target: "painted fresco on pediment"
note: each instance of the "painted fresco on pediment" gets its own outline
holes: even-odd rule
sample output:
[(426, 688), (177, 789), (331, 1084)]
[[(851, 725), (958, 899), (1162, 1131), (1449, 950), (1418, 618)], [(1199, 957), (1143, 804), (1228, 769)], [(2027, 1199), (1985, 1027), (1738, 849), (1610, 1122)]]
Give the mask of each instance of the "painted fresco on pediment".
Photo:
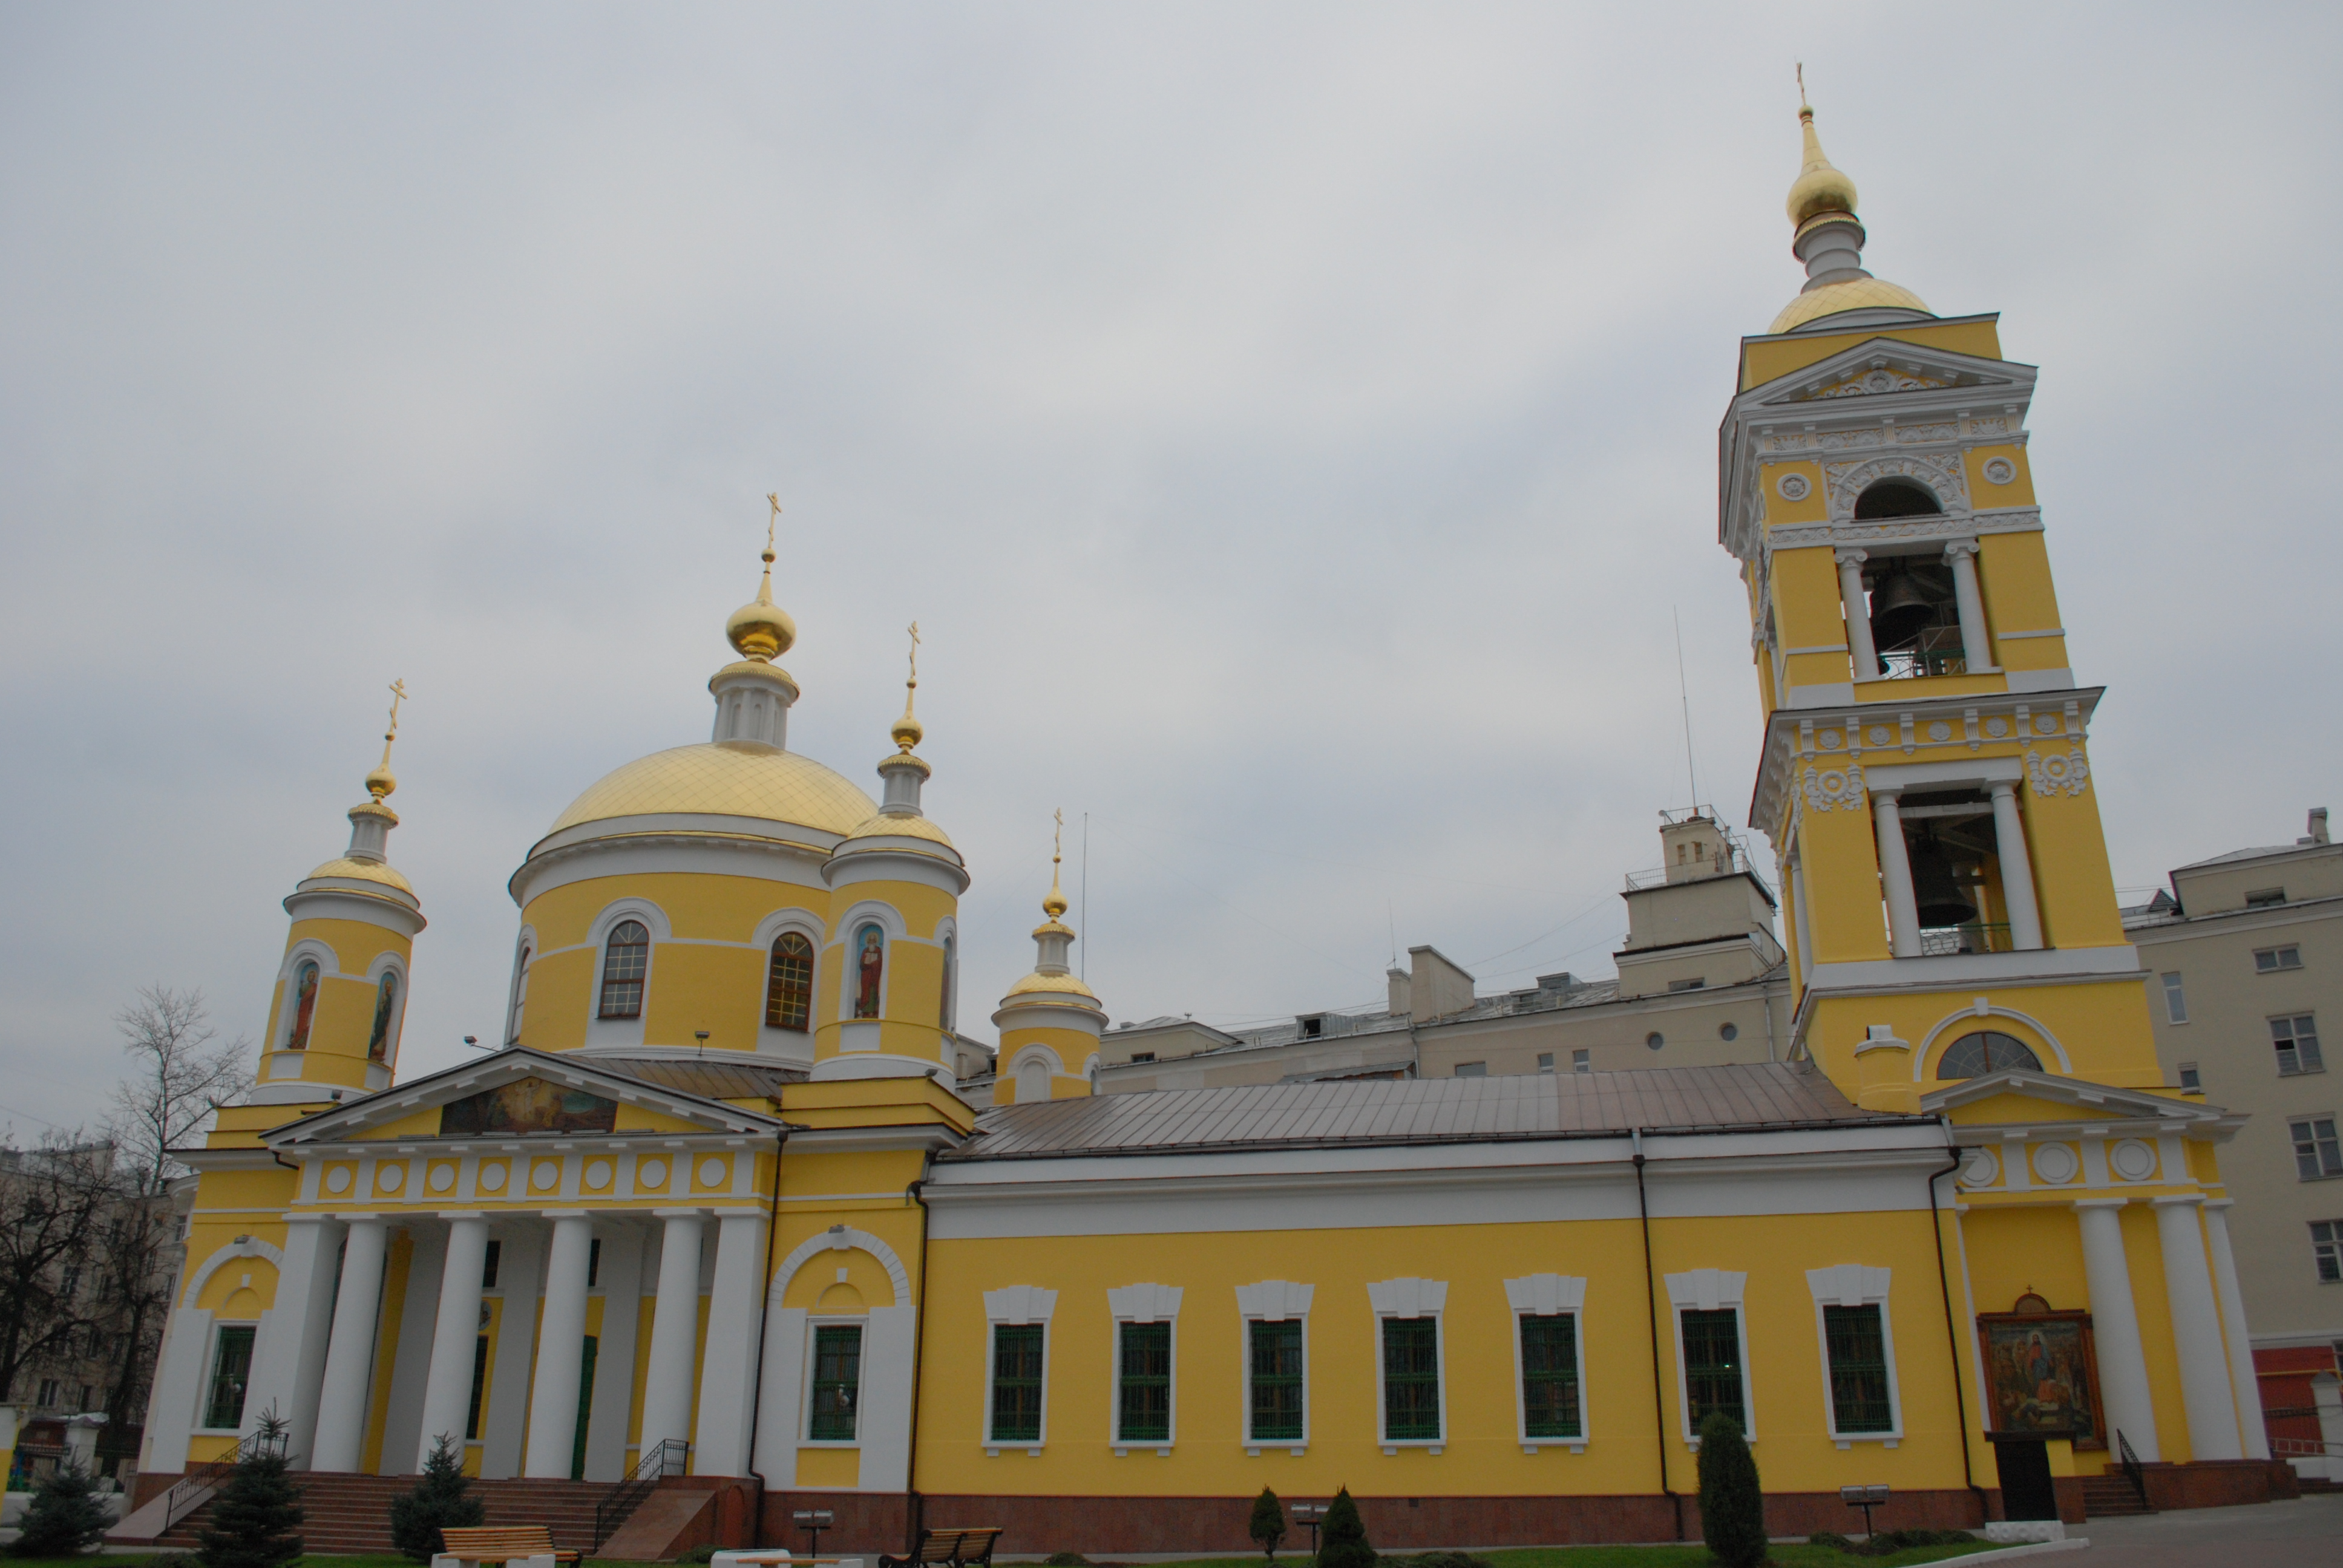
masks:
[(449, 1102), (441, 1110), (440, 1134), (446, 1136), (613, 1131), (617, 1110), (615, 1101), (530, 1077)]

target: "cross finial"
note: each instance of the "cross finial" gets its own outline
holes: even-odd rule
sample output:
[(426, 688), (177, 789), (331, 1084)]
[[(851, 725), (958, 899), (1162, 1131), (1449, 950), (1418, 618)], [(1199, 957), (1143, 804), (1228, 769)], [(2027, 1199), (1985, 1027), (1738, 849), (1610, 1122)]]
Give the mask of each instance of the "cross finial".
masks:
[(1803, 81), (1803, 62), (1798, 62), (1795, 68), (1796, 78), (1800, 95), (1802, 111), (1810, 108)]
[(910, 641), (910, 672), (907, 685), (916, 687), (916, 666), (917, 653), (920, 639), (918, 624), (914, 619), (908, 628)]
[(763, 558), (769, 564), (775, 558), (774, 545), (775, 530), (781, 509), (777, 492), (767, 494), (770, 512), (769, 517), (768, 538)]
[(1059, 864), (1061, 859), (1062, 832), (1063, 813), (1061, 808), (1054, 812), (1055, 829), (1053, 833), (1053, 866)]
[(387, 765), (392, 744), (397, 735), (399, 706), (407, 696), (402, 678), (394, 681), (388, 688), (393, 695), (393, 701), (390, 707), (388, 726), (386, 734), (386, 747), (383, 759), (384, 765)]

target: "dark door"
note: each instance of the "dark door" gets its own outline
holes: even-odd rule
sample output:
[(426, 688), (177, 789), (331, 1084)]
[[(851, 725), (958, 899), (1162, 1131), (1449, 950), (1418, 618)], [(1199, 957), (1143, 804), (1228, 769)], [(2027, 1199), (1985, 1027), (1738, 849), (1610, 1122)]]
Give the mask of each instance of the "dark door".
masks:
[(578, 1409), (573, 1446), (571, 1480), (583, 1480), (598, 1343), (598, 1337), (589, 1335), (583, 1339)]
[(2002, 1490), (2005, 1518), (2014, 1521), (2057, 1519), (2058, 1512), (2045, 1442), (2000, 1440), (1994, 1442)]

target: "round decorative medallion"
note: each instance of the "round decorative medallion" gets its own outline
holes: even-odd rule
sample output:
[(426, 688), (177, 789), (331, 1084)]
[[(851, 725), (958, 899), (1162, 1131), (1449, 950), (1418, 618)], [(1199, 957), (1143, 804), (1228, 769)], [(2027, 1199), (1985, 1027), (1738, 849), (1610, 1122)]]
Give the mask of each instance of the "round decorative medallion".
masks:
[(2016, 477), (2015, 465), (2006, 457), (1996, 457), (1986, 461), (1982, 467), (1983, 477), (1989, 482), (1997, 486), (2010, 484)]
[(1885, 727), (1873, 727), (1867, 732), (1866, 739), (1869, 744), (1875, 747), (1887, 745), (1891, 739), (1891, 732)]
[(335, 1167), (327, 1172), (324, 1182), (327, 1191), (337, 1194), (347, 1192), (352, 1184), (352, 1174), (347, 1167)]
[(1931, 741), (1942, 743), (1950, 739), (1952, 732), (1949, 723), (1942, 720), (1930, 722), (1927, 731), (1928, 738)]
[(2157, 1164), (2157, 1151), (2148, 1143), (2137, 1138), (2119, 1141), (2109, 1152), (2109, 1163), (2116, 1174), (2124, 1180), (2137, 1181), (2148, 1180), (2156, 1174)]
[(559, 1164), (548, 1159), (533, 1162), (530, 1171), (530, 1184), (535, 1191), (548, 1191), (557, 1186), (559, 1180)]
[(501, 1163), (483, 1163), (477, 1180), (477, 1184), (483, 1191), (492, 1193), (502, 1191), (506, 1185), (508, 1173), (506, 1166)]
[(2035, 729), (2037, 734), (2046, 735), (2053, 735), (2058, 733), (2060, 728), (2058, 719), (2056, 716), (2045, 714), (2036, 716), (2034, 721)]
[(2006, 736), (2010, 728), (2006, 719), (1999, 717), (1986, 719), (1984, 726), (1986, 736), (1997, 739)]
[(1974, 1188), (1990, 1186), (1996, 1181), (1999, 1173), (1999, 1162), (1995, 1151), (1989, 1149), (1979, 1148), (1972, 1151), (1961, 1170), (1959, 1180), (1964, 1185)]
[(638, 1186), (649, 1189), (663, 1188), (668, 1179), (668, 1169), (663, 1161), (655, 1159), (642, 1162), (638, 1169)]
[(1802, 474), (1792, 472), (1782, 475), (1776, 481), (1776, 490), (1786, 501), (1798, 502), (1805, 498), (1811, 492), (1811, 482)]
[(585, 1171), (585, 1181), (589, 1188), (600, 1188), (608, 1185), (612, 1179), (612, 1168), (609, 1161), (598, 1159), (588, 1162)]
[(1844, 738), (1841, 731), (1835, 729), (1825, 729), (1818, 732), (1817, 739), (1820, 747), (1825, 749), (1837, 749), (1843, 743)]
[(456, 1176), (455, 1167), (439, 1163), (431, 1167), (427, 1176), (427, 1184), (430, 1190), (436, 1192), (445, 1192), (453, 1186)]
[(2079, 1169), (2079, 1162), (2072, 1146), (2061, 1143), (2049, 1143), (2036, 1147), (2033, 1153), (2033, 1168), (2036, 1178), (2049, 1184), (2062, 1184), (2074, 1179)]
[(377, 1171), (377, 1185), (379, 1190), (386, 1192), (397, 1192), (403, 1185), (405, 1171), (403, 1167), (395, 1164), (381, 1166)]
[(725, 1179), (727, 1172), (725, 1162), (719, 1159), (710, 1158), (703, 1161), (699, 1168), (699, 1181), (703, 1187), (713, 1187), (721, 1183)]

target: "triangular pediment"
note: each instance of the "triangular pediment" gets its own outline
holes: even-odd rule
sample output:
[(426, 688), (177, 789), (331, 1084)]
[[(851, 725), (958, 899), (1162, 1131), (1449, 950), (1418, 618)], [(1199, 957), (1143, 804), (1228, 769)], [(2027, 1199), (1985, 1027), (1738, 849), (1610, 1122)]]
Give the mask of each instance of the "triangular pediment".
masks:
[(1886, 337), (1873, 337), (1775, 379), (1745, 396), (1756, 407), (1768, 407), (1854, 400), (1902, 392), (2001, 388), (2020, 395), (2029, 390), (2036, 375), (2034, 367), (1986, 358)]
[(264, 1135), (267, 1145), (285, 1148), (397, 1138), (495, 1138), (603, 1133), (618, 1131), (771, 1134), (781, 1127), (780, 1119), (649, 1082), (582, 1057), (512, 1047), (284, 1125)]
[(2034, 1125), (2048, 1122), (2117, 1121), (2130, 1123), (2150, 1121), (2176, 1128), (2234, 1121), (2220, 1108), (2167, 1097), (2142, 1090), (2117, 1087), (2016, 1068), (1949, 1083), (1924, 1093), (1919, 1103), (1924, 1113), (1944, 1114), (1957, 1125)]

